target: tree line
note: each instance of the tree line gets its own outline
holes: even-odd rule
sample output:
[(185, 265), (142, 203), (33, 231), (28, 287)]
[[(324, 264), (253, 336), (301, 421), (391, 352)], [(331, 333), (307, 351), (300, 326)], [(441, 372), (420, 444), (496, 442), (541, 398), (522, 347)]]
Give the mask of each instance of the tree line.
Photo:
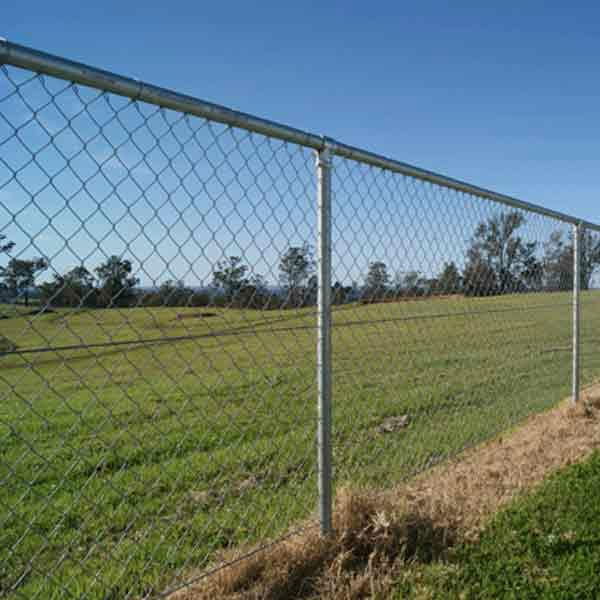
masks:
[[(416, 272), (409, 272), (404, 277), (392, 282), (384, 262), (375, 262), (370, 264), (366, 279), (363, 297), (364, 301), (375, 301), (402, 296), (462, 294), (468, 296), (494, 296), (512, 293), (546, 291), (565, 291), (573, 288), (574, 273), (573, 256), (573, 234), (564, 235), (563, 231), (553, 231), (546, 242), (526, 241), (520, 231), (526, 223), (526, 217), (516, 210), (495, 215), (477, 225), (467, 247), (465, 264), (462, 271), (454, 261), (445, 263), (439, 276), (429, 279), (420, 278)], [(580, 243), (581, 255), (580, 278), (581, 289), (588, 290), (595, 272), (600, 263), (600, 235), (585, 230)]]
[[(316, 263), (313, 249), (306, 243), (300, 246), (291, 246), (281, 255), (279, 263), (279, 291), (270, 289), (264, 277), (253, 272), (240, 256), (229, 256), (217, 262), (213, 270), (210, 289), (191, 289), (180, 281), (167, 280), (154, 290), (142, 292), (130, 260), (112, 255), (90, 272), (85, 266), (78, 266), (63, 274), (55, 274), (52, 280), (35, 286), (35, 279), (49, 266), (44, 258), (25, 259), (11, 258), (5, 267), (0, 267), (0, 297), (13, 298), (22, 297), (27, 305), (33, 288), (43, 305), (72, 307), (179, 306), (205, 306), (209, 305), (266, 309), (309, 306), (317, 303)], [(570, 290), (573, 285), (573, 237), (560, 231), (554, 231), (546, 242), (528, 241), (520, 234), (526, 222), (525, 216), (516, 210), (497, 214), (479, 223), (469, 241), (463, 268), (459, 268), (455, 262), (446, 262), (437, 277), (423, 278), (415, 270), (391, 276), (387, 264), (381, 260), (370, 263), (363, 282), (345, 285), (337, 281), (332, 288), (333, 302), (337, 304), (353, 301), (373, 302), (426, 295), (461, 294), (471, 296), (490, 296), (521, 292)], [(585, 230), (581, 242), (581, 289), (589, 289), (593, 274), (600, 264), (600, 236)], [(0, 234), (0, 253), (10, 253), (15, 245)]]
[[(167, 280), (154, 290), (144, 291), (139, 288), (139, 279), (134, 275), (132, 262), (128, 259), (113, 255), (91, 271), (82, 264), (62, 274), (54, 274), (50, 281), (35, 285), (36, 277), (50, 266), (44, 258), (25, 259), (11, 258), (5, 267), (0, 267), (0, 300), (11, 300), (22, 298), (25, 305), (29, 305), (31, 292), (35, 291), (36, 296), (42, 304), (52, 307), (82, 307), (99, 308), (145, 306), (205, 306), (209, 305), (254, 308), (285, 308), (316, 304), (317, 288), (313, 250), (307, 243), (300, 246), (292, 246), (282, 255), (279, 265), (279, 277), (282, 293), (274, 294), (262, 276), (251, 273), (250, 267), (244, 263), (241, 257), (231, 256), (217, 262), (213, 271), (210, 290), (189, 288), (181, 281)], [(2, 235), (0, 239), (0, 253), (8, 253), (16, 246)]]

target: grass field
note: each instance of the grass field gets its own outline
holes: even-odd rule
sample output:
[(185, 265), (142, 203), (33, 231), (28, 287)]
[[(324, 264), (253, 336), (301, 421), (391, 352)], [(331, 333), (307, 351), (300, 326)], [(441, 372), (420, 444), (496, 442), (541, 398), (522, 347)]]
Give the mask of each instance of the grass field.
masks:
[(555, 475), (532, 495), (516, 502), (498, 515), (486, 529), (477, 543), (463, 545), (455, 549), (449, 561), (425, 567), (419, 574), (411, 573), (398, 587), (393, 598), (474, 598), (565, 599), (599, 598), (600, 594), (600, 504), (596, 500), (600, 494), (600, 452), (596, 453), (584, 463), (574, 465)]
[[(35, 316), (16, 313), (3, 306), (0, 333), (23, 350), (50, 347), (55, 351), (0, 355), (0, 551), (1, 555), (0, 594), (13, 598), (125, 598), (160, 590), (211, 564), (220, 550), (280, 534), (296, 521), (311, 514), (316, 506), (315, 458), (316, 406), (314, 309), (266, 312), (219, 309), (146, 309), (79, 311), (60, 310)], [(336, 307), (334, 317), (334, 453), (336, 482), (384, 487), (515, 424), (526, 415), (552, 405), (570, 392), (571, 307), (569, 294), (536, 294), (482, 299), (447, 298), (379, 305)], [(582, 382), (589, 382), (600, 374), (600, 353), (595, 349), (600, 317), (600, 297), (589, 291), (583, 297)], [(385, 418), (408, 414), (409, 425), (397, 432), (381, 434), (377, 428)], [(144, 344), (88, 347), (144, 339)]]

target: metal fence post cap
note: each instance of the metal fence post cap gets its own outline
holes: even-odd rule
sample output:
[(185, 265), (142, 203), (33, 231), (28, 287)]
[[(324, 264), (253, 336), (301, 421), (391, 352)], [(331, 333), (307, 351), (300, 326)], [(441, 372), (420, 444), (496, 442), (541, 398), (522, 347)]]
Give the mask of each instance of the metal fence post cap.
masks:
[(337, 141), (332, 138), (323, 135), (323, 150), (332, 154), (336, 154), (338, 152), (340, 145)]
[(318, 168), (322, 167), (326, 168), (330, 168), (332, 165), (332, 159), (336, 149), (336, 143), (329, 138), (323, 136), (323, 144), (321, 149), (315, 151), (316, 157), (316, 167)]

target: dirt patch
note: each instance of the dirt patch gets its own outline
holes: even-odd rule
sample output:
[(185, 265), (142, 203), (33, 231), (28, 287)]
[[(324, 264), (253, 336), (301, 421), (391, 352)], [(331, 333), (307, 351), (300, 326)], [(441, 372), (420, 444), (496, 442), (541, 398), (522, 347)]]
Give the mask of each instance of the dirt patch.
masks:
[[(171, 600), (202, 600), (210, 598), (251, 599), (317, 598), (348, 599), (372, 597), (389, 589), (400, 567), (408, 560), (426, 562), (443, 557), (447, 550), (459, 540), (474, 539), (487, 521), (498, 509), (516, 496), (534, 487), (554, 471), (584, 458), (600, 445), (600, 383), (585, 390), (582, 403), (574, 409), (568, 399), (553, 409), (531, 417), (515, 430), (470, 450), (450, 462), (434, 467), (407, 483), (383, 492), (363, 490), (338, 489), (334, 514), (334, 533), (329, 539), (322, 539), (313, 523), (306, 522), (301, 532), (222, 569), (193, 586), (170, 595)], [(247, 548), (222, 556), (224, 562), (232, 561), (253, 549)], [(189, 573), (187, 579), (193, 579), (194, 573)]]
[(409, 415), (405, 414), (406, 415), (388, 417), (381, 423), (376, 428), (377, 432), (383, 434), (388, 433), (392, 433), (397, 432), (408, 427), (410, 420)]
[(190, 499), (197, 505), (203, 507), (209, 507), (214, 504), (222, 502), (221, 496), (216, 492), (212, 490), (193, 490), (189, 492)]

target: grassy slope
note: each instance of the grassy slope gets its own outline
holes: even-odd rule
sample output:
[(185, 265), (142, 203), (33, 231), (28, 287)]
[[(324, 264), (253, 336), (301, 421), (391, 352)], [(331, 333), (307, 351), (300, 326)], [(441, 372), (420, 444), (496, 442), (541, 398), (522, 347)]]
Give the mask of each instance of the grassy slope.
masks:
[(587, 462), (570, 467), (551, 478), (533, 495), (517, 502), (497, 516), (484, 532), (478, 543), (457, 548), (449, 563), (427, 567), (417, 578), (407, 577), (406, 582), (398, 588), (396, 597), (459, 598), (579, 599), (600, 597), (600, 503), (596, 500), (600, 495), (600, 452), (596, 452)]
[[(13, 588), (16, 576), (26, 572), (15, 597), (67, 598), (86, 592), (89, 598), (117, 598), (170, 584), (189, 567), (207, 565), (221, 548), (274, 535), (313, 511), (316, 499), (314, 455), (316, 408), (314, 315), (309, 311), (268, 312), (215, 310), (213, 318), (176, 318), (177, 313), (199, 313), (188, 309), (56, 312), (34, 317), (15, 316), (0, 321), (0, 332), (23, 348), (190, 335), (206, 336), (187, 341), (0, 357), (0, 526), (0, 591)], [(547, 408), (569, 392), (570, 300), (566, 293), (485, 299), (438, 299), (385, 305), (338, 307), (334, 320), (334, 454), (337, 480), (385, 486), (506, 428), (529, 413)], [(600, 373), (600, 358), (594, 351), (594, 327), (600, 319), (599, 302), (590, 292), (584, 303), (584, 382)], [(374, 430), (384, 417), (409, 413), (412, 424), (399, 434), (380, 435)]]

